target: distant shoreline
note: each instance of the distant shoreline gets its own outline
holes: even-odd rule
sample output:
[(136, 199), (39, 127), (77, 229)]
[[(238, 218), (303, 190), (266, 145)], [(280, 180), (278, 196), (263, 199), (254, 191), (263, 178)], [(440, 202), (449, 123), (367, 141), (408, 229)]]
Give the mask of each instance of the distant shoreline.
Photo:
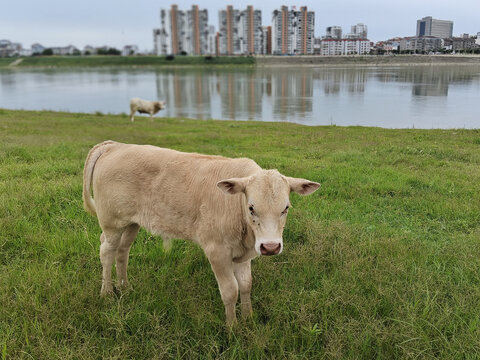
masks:
[(429, 65), (480, 65), (480, 55), (364, 55), (352, 55), (348, 56), (259, 56), (255, 57), (257, 66), (347, 66), (406, 66)]
[(170, 58), (162, 56), (43, 56), (12, 58), (0, 58), (0, 69), (53, 68), (87, 68), (110, 67), (145, 68), (219, 67), (271, 67), (294, 66), (332, 67), (345, 66), (408, 66), (431, 65), (480, 65), (480, 55), (361, 55), (339, 56), (300, 55), (300, 56), (190, 56), (177, 56)]

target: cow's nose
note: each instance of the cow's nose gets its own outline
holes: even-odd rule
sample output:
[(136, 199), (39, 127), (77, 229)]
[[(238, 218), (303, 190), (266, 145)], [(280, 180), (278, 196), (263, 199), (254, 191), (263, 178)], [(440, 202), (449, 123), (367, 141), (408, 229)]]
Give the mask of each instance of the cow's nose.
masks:
[(279, 253), (281, 249), (281, 244), (279, 243), (262, 243), (260, 247), (261, 254), (270, 256), (271, 255), (275, 255)]

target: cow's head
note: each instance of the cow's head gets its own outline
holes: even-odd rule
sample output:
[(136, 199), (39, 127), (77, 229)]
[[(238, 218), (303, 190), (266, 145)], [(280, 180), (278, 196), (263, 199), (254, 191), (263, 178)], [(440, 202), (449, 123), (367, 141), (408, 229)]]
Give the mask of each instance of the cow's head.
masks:
[(255, 236), (255, 249), (258, 254), (265, 255), (275, 255), (281, 253), (283, 249), (283, 241), (282, 236), (289, 207), (290, 207), (289, 195), (291, 191), (304, 195), (309, 195), (319, 188), (321, 184), (300, 178), (287, 177), (274, 170), (263, 170), (251, 176), (240, 178), (233, 178), (220, 181), (216, 185), (224, 192), (232, 195), (241, 193), (245, 194), (243, 203), (246, 220), (253, 231)]
[(165, 102), (163, 101), (156, 101), (154, 102), (155, 108), (156, 112), (157, 111), (161, 110), (165, 108)]

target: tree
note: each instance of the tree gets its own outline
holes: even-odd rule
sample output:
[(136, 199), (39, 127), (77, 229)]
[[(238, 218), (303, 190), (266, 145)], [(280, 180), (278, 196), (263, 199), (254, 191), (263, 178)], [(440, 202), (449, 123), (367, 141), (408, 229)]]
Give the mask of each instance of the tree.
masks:
[(50, 56), (53, 55), (53, 50), (51, 48), (47, 48), (46, 50), (45, 48), (41, 54), (42, 55), (46, 56)]

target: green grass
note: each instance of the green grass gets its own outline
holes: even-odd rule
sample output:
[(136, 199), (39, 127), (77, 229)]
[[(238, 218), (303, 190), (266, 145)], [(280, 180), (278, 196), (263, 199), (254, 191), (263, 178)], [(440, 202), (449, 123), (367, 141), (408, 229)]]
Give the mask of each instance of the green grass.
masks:
[[(169, 60), (164, 56), (34, 56), (32, 57), (24, 57), (22, 62), (16, 66), (21, 67), (83, 67), (120, 66), (163, 66), (218, 65), (254, 65), (256, 60), (252, 57), (230, 57), (226, 56), (216, 57), (215, 56), (208, 58), (204, 56), (175, 56), (173, 60)], [(0, 59), (0, 66), (6, 66), (16, 59)]]
[(17, 59), (7, 58), (0, 57), (0, 68), (2, 67), (6, 67), (14, 61)]
[[(119, 358), (250, 359), (264, 358), (347, 359), (479, 359), (480, 347), (480, 130), (391, 130), (355, 127), (308, 127), (283, 123), (238, 122), (156, 118), (153, 123), (141, 117), (133, 124), (124, 116), (0, 110), (0, 355), (2, 359), (115, 359)], [(177, 240), (170, 254), (164, 254), (160, 240), (142, 230), (132, 248), (129, 269), (132, 291), (106, 299), (100, 299), (101, 268), (98, 254), (100, 229), (95, 218), (84, 213), (81, 199), (83, 162), (91, 146), (106, 139), (135, 143), (145, 143), (182, 150), (235, 157), (248, 156), (266, 168), (278, 168), (282, 173), (322, 182), (320, 190), (310, 197), (292, 196), (292, 207), (284, 234), (285, 251), (279, 256), (253, 260), (253, 320), (239, 323), (231, 334), (225, 330), (223, 308), (211, 268), (201, 250), (191, 243)]]

